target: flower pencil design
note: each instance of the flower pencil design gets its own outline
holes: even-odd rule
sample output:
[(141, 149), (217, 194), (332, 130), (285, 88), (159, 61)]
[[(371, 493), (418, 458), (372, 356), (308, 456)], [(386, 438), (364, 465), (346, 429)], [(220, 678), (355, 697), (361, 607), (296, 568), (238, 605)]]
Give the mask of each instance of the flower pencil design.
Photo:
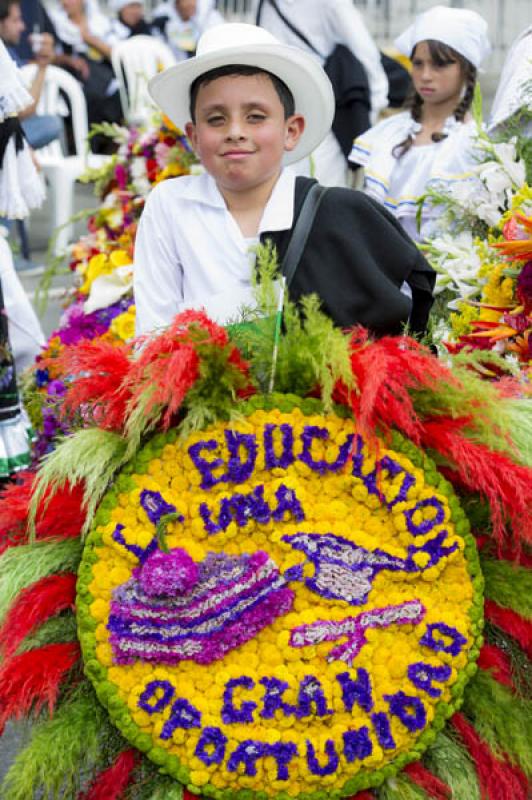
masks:
[(416, 624), (422, 621), (425, 615), (425, 608), (419, 600), (413, 600), (398, 604), (374, 609), (337, 621), (327, 621), (319, 620), (313, 623), (300, 626), (292, 630), (290, 640), (290, 646), (299, 648), (311, 645), (316, 645), (326, 641), (335, 641), (342, 637), (347, 637), (346, 641), (331, 650), (327, 658), (329, 662), (336, 660), (345, 661), (350, 667), (367, 640), (365, 635), (368, 628), (379, 628), (388, 627), (393, 624)]

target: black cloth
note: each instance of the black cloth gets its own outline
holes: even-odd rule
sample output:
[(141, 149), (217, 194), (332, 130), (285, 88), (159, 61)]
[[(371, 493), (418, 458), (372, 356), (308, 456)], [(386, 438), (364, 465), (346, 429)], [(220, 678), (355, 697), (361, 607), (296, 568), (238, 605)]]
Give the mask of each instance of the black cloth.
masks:
[(129, 31), (128, 38), (139, 35), (152, 35), (154, 31), (151, 25), (144, 19), (139, 20), (136, 24), (132, 26), (127, 24), (122, 18), (119, 12), (118, 17), (121, 24), (130, 30)]
[(333, 87), (335, 98), (335, 113), (332, 125), (333, 132), (342, 150), (343, 154), (347, 157), (351, 151), (354, 139), (369, 129), (370, 125), (370, 91), (366, 71), (361, 63), (345, 45), (338, 44), (324, 64), (324, 69), (328, 76)]
[(411, 76), (406, 68), (396, 60), (381, 52), (381, 63), (387, 75), (389, 85), (388, 96), (388, 100), (390, 108), (401, 108), (404, 104), (412, 84)]
[(19, 121), (17, 117), (9, 117), (0, 123), (0, 169), (2, 168), (5, 154), (8, 144), (12, 137), (14, 138), (15, 148), (15, 152), (17, 153), (21, 151), (24, 145), (24, 135)]
[(119, 123), (123, 120), (123, 115), (118, 88), (109, 96), (107, 92), (111, 82), (115, 80), (114, 72), (110, 62), (103, 58), (99, 60), (91, 59), (84, 53), (78, 53), (71, 45), (61, 42), (63, 51), (67, 55), (82, 58), (87, 64), (89, 68), (89, 76), (85, 79), (77, 71), (67, 66), (62, 67), (75, 77), (81, 83), (87, 104), (89, 126), (100, 122)]
[[(360, 323), (377, 335), (399, 334), (408, 321), (411, 332), (420, 333), (425, 331), (432, 302), (436, 275), (422, 254), (394, 217), (382, 206), (365, 194), (350, 189), (330, 187), (322, 200), (290, 289), (290, 298), (296, 302), (304, 295), (315, 293), (321, 298), (323, 311), (340, 327), (348, 328)], [(276, 247), (281, 262), (290, 239), (291, 230), (262, 233), (261, 241), (271, 240)], [(295, 191), (294, 222), (299, 212), (305, 196), (314, 180), (298, 176)], [(412, 302), (400, 289), (405, 280), (412, 289)]]

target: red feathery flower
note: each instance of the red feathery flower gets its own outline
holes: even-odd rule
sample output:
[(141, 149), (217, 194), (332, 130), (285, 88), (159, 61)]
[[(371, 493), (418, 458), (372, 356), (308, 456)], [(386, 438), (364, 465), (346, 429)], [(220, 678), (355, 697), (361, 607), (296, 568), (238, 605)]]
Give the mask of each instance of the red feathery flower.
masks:
[(49, 618), (67, 609), (74, 609), (76, 588), (76, 576), (73, 572), (64, 574), (47, 576), (27, 587), (20, 593), (10, 608), (0, 629), (0, 646), (6, 659), (13, 656), (19, 646), (28, 635)]
[(140, 753), (135, 748), (130, 748), (121, 752), (112, 765), (97, 776), (87, 791), (79, 795), (79, 800), (120, 800), (131, 781), (132, 774), (139, 759)]
[(66, 675), (80, 657), (79, 643), (68, 643), (52, 644), (17, 655), (5, 661), (0, 669), (0, 736), (8, 719), (13, 718), (17, 719), (29, 714), (32, 708), (37, 714), (46, 703), (52, 715), (61, 684)]

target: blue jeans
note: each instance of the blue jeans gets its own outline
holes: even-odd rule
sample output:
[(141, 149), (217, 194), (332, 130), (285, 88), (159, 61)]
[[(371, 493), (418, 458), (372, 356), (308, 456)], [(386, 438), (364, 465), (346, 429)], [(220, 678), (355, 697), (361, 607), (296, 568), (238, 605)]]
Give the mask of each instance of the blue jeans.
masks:
[(51, 115), (37, 115), (35, 114), (21, 121), (21, 125), (27, 140), (32, 148), (37, 149), (41, 148), (60, 137), (63, 129), (62, 121), (60, 117)]

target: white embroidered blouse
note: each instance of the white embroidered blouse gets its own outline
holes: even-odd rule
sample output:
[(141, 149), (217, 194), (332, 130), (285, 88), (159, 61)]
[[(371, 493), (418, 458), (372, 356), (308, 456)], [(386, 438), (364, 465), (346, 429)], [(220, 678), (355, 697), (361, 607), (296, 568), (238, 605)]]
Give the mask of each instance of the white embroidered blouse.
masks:
[(448, 137), (440, 142), (422, 146), (414, 146), (398, 159), (393, 154), (394, 148), (419, 128), (407, 111), (385, 119), (356, 139), (349, 158), (350, 162), (364, 167), (364, 191), (386, 206), (400, 221), (411, 237), (417, 241), (423, 239), (430, 232), (431, 222), (438, 213), (438, 209), (425, 205), (423, 209), (421, 232), (417, 228), (416, 217), (419, 199), (426, 191), (429, 186), (443, 185), (458, 181), (476, 181), (475, 167), (478, 162), (474, 141), (475, 122), (459, 123), (452, 117), (448, 119), (444, 130)]

